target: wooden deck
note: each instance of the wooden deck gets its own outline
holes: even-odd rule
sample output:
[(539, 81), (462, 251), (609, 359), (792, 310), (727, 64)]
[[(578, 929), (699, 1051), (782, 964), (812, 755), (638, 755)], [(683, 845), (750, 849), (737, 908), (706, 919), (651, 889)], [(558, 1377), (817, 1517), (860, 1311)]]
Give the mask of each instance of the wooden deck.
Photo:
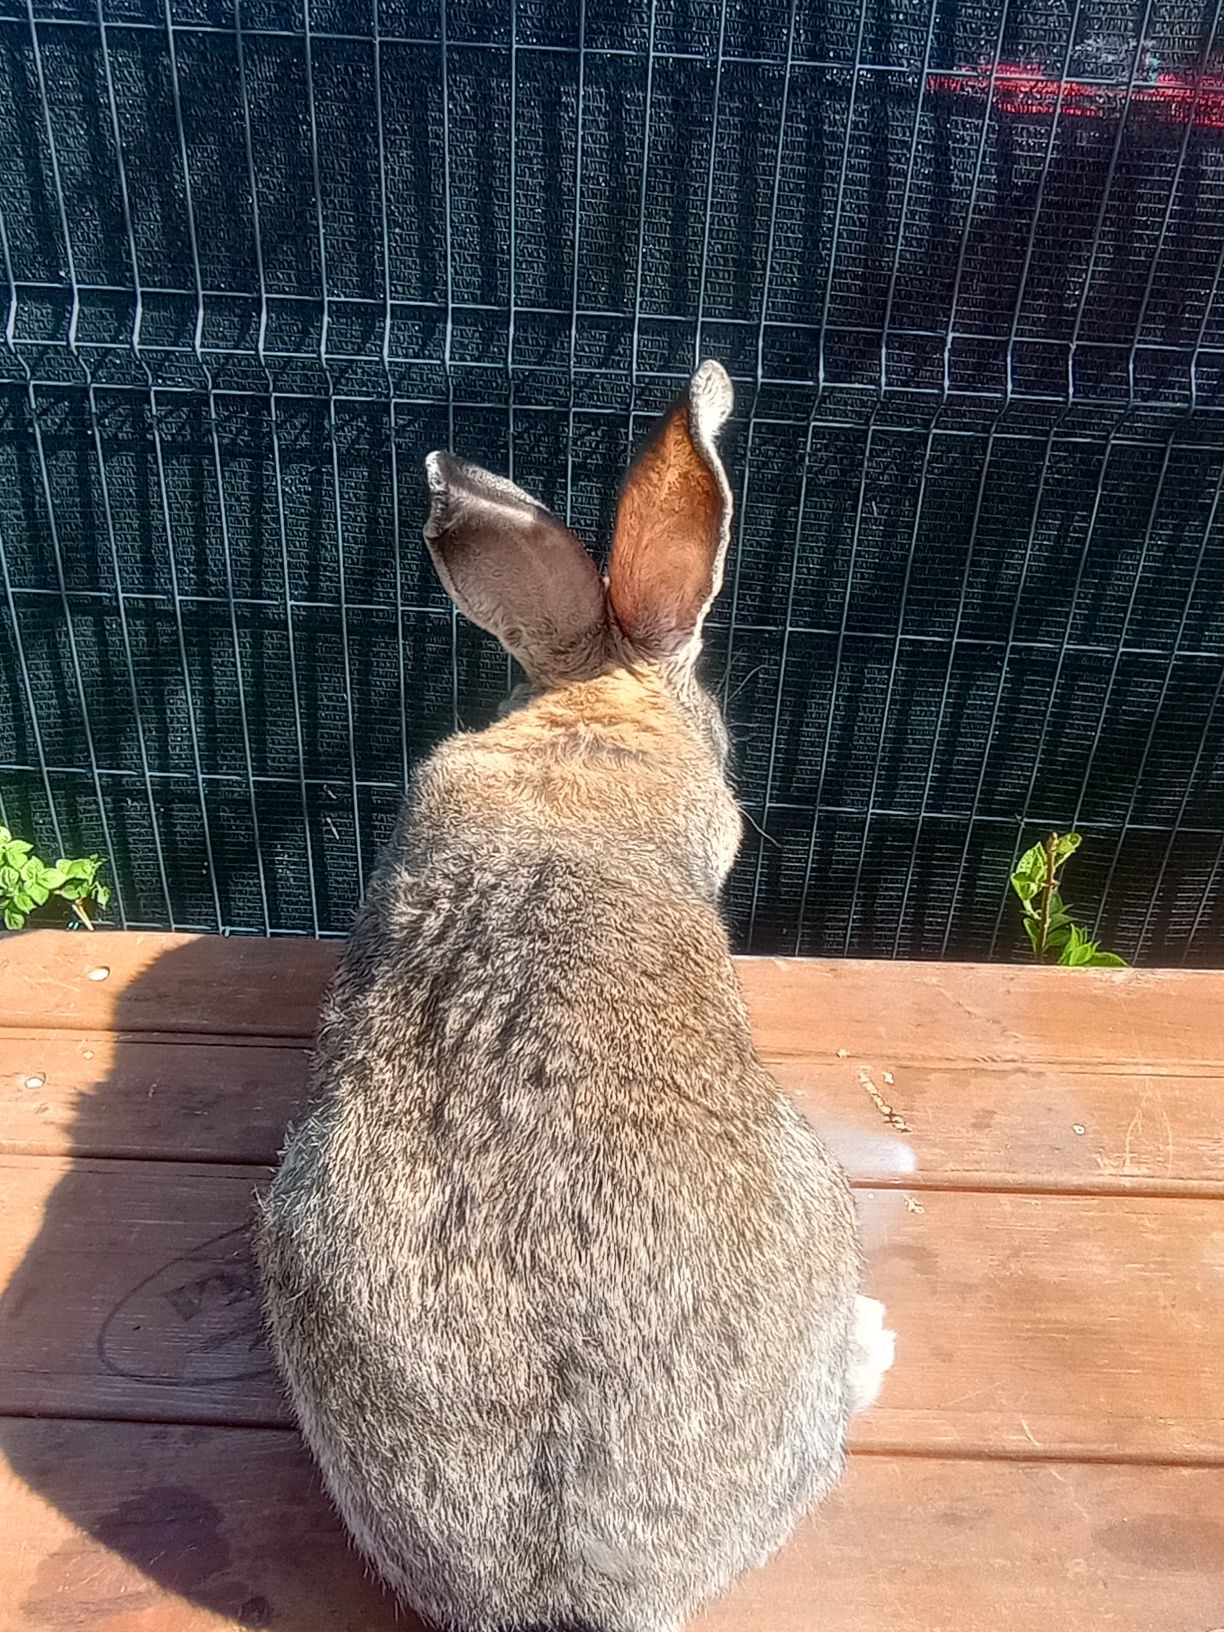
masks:
[[(1052, 971), (994, 967), (747, 961), (741, 966), (764, 1057), (826, 1132), (856, 1180), (869, 1256), (869, 1282), (898, 1332), (898, 1360), (876, 1409), (859, 1419), (845, 1487), (780, 1557), (702, 1619), (705, 1632), (1219, 1632), (1224, 1613), (1224, 974)], [(263, 1347), (245, 1233), (250, 1206), (302, 1092), (306, 1044), (335, 947), (308, 943), (29, 932), (0, 941), (0, 1412), (0, 1629), (186, 1632), (226, 1625), (289, 1632), (387, 1632), (408, 1626), (348, 1550), (290, 1426)]]

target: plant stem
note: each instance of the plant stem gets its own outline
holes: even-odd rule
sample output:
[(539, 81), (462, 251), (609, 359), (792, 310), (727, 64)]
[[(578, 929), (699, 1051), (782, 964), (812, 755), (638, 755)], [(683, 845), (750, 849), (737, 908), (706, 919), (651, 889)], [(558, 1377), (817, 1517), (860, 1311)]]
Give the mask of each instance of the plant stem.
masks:
[(1058, 833), (1051, 833), (1046, 842), (1046, 875), (1043, 889), (1039, 927), (1038, 961), (1043, 962), (1046, 957), (1053, 898), (1056, 882), (1055, 873), (1057, 846), (1059, 837)]
[(87, 910), (82, 902), (78, 900), (72, 903), (74, 912), (80, 918), (87, 930), (93, 931), (94, 926)]

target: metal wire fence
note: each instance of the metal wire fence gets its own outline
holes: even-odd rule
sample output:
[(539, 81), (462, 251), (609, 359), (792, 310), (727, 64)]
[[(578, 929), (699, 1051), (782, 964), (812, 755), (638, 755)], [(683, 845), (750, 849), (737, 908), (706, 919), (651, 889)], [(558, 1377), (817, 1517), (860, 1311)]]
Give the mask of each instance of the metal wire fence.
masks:
[(422, 453), (446, 443), (527, 485), (590, 538), (607, 539), (614, 485), (633, 441), (701, 355), (720, 356), (736, 379), (739, 405), (726, 449), (738, 506), (730, 580), (709, 641), (709, 670), (725, 695), (750, 833), (728, 899), (740, 945), (762, 951), (987, 957), (1018, 950), (1005, 879), (1021, 846), (1052, 825), (1086, 834), (1071, 891), (1112, 947), (1154, 961), (1220, 961), (1224, 848), (1224, 302), (1224, 139), (1215, 71), (1220, 0), (419, 0), (0, 0), (0, 565), (9, 628), (0, 648), (0, 818), (55, 851), (96, 847), (109, 858), (119, 924), (301, 934), (342, 932), (414, 761), (455, 724), (480, 724), (506, 687), (505, 658), (452, 616), (420, 546)]

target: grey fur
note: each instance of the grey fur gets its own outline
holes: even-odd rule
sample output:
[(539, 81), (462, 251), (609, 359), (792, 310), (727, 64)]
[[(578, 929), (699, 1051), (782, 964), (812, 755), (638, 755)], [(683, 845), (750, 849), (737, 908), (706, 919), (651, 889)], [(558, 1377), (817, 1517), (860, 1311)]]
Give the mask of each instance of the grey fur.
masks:
[(537, 689), (487, 731), (452, 737), (421, 767), (326, 1004), (314, 1068), (315, 1108), (289, 1142), (262, 1215), (258, 1247), (275, 1350), (303, 1430), (346, 1525), (378, 1571), (419, 1614), (464, 1632), (581, 1627), (590, 1632), (674, 1632), (706, 1600), (775, 1550), (841, 1474), (851, 1395), (852, 1328), (860, 1265), (849, 1187), (836, 1162), (758, 1062), (716, 900), (740, 839), (740, 820), (720, 763), (724, 739), (687, 663), (650, 667), (614, 645), (598, 674)]

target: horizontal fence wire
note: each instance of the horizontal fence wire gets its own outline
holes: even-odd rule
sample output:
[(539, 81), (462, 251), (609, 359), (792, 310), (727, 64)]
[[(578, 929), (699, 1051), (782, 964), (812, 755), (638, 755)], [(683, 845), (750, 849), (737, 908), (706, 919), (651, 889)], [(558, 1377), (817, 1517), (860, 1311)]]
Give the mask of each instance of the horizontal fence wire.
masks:
[(445, 445), (513, 477), (604, 551), (619, 478), (636, 443), (704, 355), (723, 360), (738, 392), (724, 447), (737, 507), (726, 589), (708, 624), (706, 670), (727, 711), (747, 837), (726, 900), (738, 945), (760, 953), (1007, 958), (1025, 951), (1006, 881), (1022, 848), (1053, 828), (1085, 834), (1070, 890), (1085, 922), (1128, 959), (1221, 964), (1224, 921), (1224, 0), (887, 0), (0, 0), (0, 700), (0, 820), (52, 853), (99, 852), (116, 886), (109, 919), (121, 926), (323, 936), (344, 933), (414, 766), (445, 733), (489, 720), (514, 676), (496, 644), (455, 616), (423, 551), (423, 453)]

